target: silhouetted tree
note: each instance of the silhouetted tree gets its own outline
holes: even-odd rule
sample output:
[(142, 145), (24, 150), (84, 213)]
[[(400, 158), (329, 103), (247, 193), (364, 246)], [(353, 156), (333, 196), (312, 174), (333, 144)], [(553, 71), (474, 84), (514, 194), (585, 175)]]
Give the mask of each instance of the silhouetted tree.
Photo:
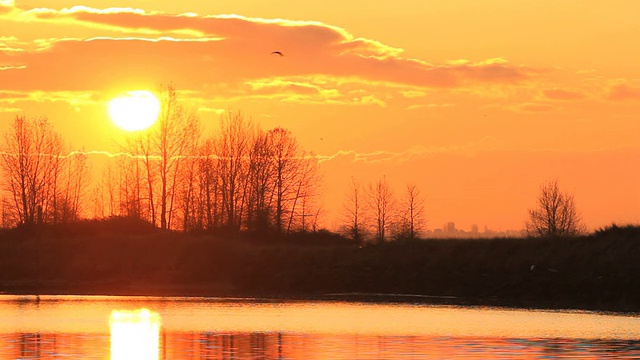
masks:
[(584, 233), (585, 229), (581, 222), (580, 216), (576, 208), (573, 195), (566, 192), (561, 191), (556, 180), (542, 184), (539, 194), (537, 208), (529, 210), (529, 218), (525, 225), (525, 229), (528, 236), (545, 237), (566, 237), (577, 236)]
[(3, 196), (0, 202), (0, 228), (9, 228), (14, 226), (18, 224), (18, 220), (16, 216), (15, 206), (12, 206), (12, 202), (8, 198)]
[(269, 187), (272, 193), (269, 202), (273, 218), (273, 229), (278, 233), (290, 232), (294, 230), (306, 230), (307, 221), (304, 219), (313, 215), (315, 205), (314, 201), (319, 182), (317, 167), (318, 161), (316, 156), (303, 150), (291, 132), (283, 128), (278, 127), (267, 132), (267, 146), (271, 155), (272, 181)]
[(352, 239), (357, 246), (363, 243), (365, 235), (365, 200), (363, 196), (361, 185), (352, 176), (351, 181), (351, 185), (343, 206), (344, 215), (346, 223), (343, 227), (342, 231), (344, 235)]
[(274, 183), (273, 188), (275, 199), (274, 221), (275, 225), (275, 229), (277, 233), (282, 233), (284, 229), (285, 216), (291, 212), (291, 203), (297, 200), (296, 191), (296, 183), (299, 177), (299, 173), (301, 165), (300, 158), (300, 149), (296, 140), (288, 130), (279, 127), (268, 131), (269, 145), (272, 150), (272, 160), (274, 163)]
[(23, 116), (16, 116), (11, 128), (5, 135), (4, 144), (2, 148), (2, 166), (5, 175), (3, 179), (5, 188), (10, 195), (12, 205), (16, 212), (19, 223), (28, 225), (43, 221), (55, 220), (56, 208), (56, 203), (58, 195), (58, 178), (61, 171), (61, 161), (64, 149), (62, 139), (45, 118), (29, 119)]
[(273, 180), (275, 177), (275, 165), (273, 161), (273, 150), (270, 145), (269, 138), (265, 132), (259, 130), (254, 138), (250, 152), (248, 181), (249, 191), (249, 198), (247, 210), (247, 228), (252, 231), (268, 231), (271, 225), (270, 220), (273, 215), (271, 209), (271, 196), (273, 192)]
[(243, 213), (245, 209), (249, 166), (248, 161), (254, 129), (253, 123), (241, 113), (229, 113), (220, 118), (220, 129), (218, 135), (215, 139), (213, 150), (217, 158), (216, 174), (219, 180), (221, 200), (222, 218), (225, 227), (233, 231), (240, 230)]
[(300, 150), (296, 160), (298, 164), (296, 176), (294, 180), (296, 184), (290, 207), (290, 214), (287, 228), (287, 232), (294, 230), (294, 224), (299, 231), (307, 231), (307, 217), (312, 217), (314, 212), (316, 189), (318, 188), (320, 180), (318, 176), (317, 167), (317, 157), (311, 153)]
[[(142, 164), (142, 170), (136, 162), (136, 179), (144, 179), (147, 194), (145, 198), (150, 222), (164, 229), (174, 228), (173, 220), (177, 212), (179, 191), (184, 185), (183, 166), (186, 158), (195, 155), (187, 153), (190, 148), (199, 141), (199, 124), (198, 119), (194, 112), (178, 99), (177, 91), (173, 85), (160, 86), (160, 113), (157, 122), (149, 128), (133, 135), (125, 147), (126, 151), (133, 155), (134, 160)], [(137, 202), (142, 202), (142, 197), (138, 196)], [(142, 171), (145, 175), (139, 176)]]
[(417, 186), (413, 184), (408, 184), (400, 205), (401, 206), (399, 223), (400, 230), (399, 237), (412, 240), (417, 238), (418, 233), (421, 231), (424, 224), (424, 204), (425, 200)]
[(70, 222), (77, 221), (80, 217), (82, 203), (89, 178), (89, 169), (87, 163), (87, 156), (82, 150), (71, 154), (65, 158), (64, 171), (62, 181), (63, 188), (59, 197), (57, 209), (57, 219), (61, 222)]
[(378, 243), (384, 242), (387, 236), (387, 230), (390, 225), (390, 221), (392, 217), (395, 204), (394, 196), (385, 176), (374, 184), (369, 184), (367, 194), (368, 204), (374, 221), (375, 239)]
[(322, 204), (321, 204), (317, 206), (316, 206), (315, 210), (312, 215), (311, 222), (311, 231), (315, 233), (319, 230), (320, 220), (321, 218), (324, 214), (324, 208)]
[(218, 160), (214, 153), (214, 141), (208, 138), (200, 148), (197, 163), (197, 177), (198, 195), (196, 199), (198, 203), (198, 229), (208, 229), (220, 226), (220, 210), (218, 205), (220, 197), (220, 184), (216, 169)]
[(186, 180), (181, 174), (184, 159), (195, 154), (186, 151), (194, 148), (199, 139), (199, 124), (198, 119), (194, 112), (179, 101), (174, 86), (170, 84), (162, 88), (160, 97), (161, 109), (157, 126), (151, 129), (155, 149), (161, 158), (157, 168), (160, 178), (160, 223), (162, 229), (172, 228), (172, 221), (175, 211), (177, 193), (181, 185), (180, 180)]
[(153, 185), (152, 178), (149, 171), (145, 171), (145, 164), (150, 164), (151, 154), (147, 151), (142, 151), (140, 142), (143, 141), (143, 137), (135, 137), (130, 139), (125, 149), (132, 156), (120, 156), (115, 158), (115, 163), (110, 163), (105, 171), (107, 179), (105, 185), (107, 189), (109, 199), (109, 215), (117, 215), (135, 219), (145, 219), (155, 225), (155, 214)]
[(185, 148), (185, 153), (189, 155), (184, 158), (184, 170), (179, 173), (180, 178), (179, 181), (180, 186), (179, 193), (179, 212), (182, 217), (182, 230), (187, 231), (203, 228), (198, 223), (198, 202), (196, 198), (198, 194), (197, 190), (198, 186), (194, 181), (196, 178), (198, 160), (197, 156), (199, 143), (194, 142), (189, 144)]

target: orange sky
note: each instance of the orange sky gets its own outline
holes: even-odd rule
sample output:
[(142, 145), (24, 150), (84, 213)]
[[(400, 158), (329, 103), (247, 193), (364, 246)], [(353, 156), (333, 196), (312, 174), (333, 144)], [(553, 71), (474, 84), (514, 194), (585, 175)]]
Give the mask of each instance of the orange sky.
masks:
[[(213, 124), (223, 110), (242, 110), (266, 128), (281, 126), (291, 129), (305, 148), (323, 156), (326, 225), (333, 227), (352, 174), (365, 184), (385, 174), (398, 193), (409, 182), (417, 184), (427, 198), (428, 228), (433, 229), (450, 220), (466, 231), (472, 224), (497, 229), (520, 229), (544, 180), (558, 179), (561, 187), (574, 193), (578, 207), (590, 229), (615, 223), (640, 223), (640, 21), (640, 2), (632, 0), (592, 1), (431, 1), (403, 0), (367, 2), (351, 0), (313, 2), (289, 1), (128, 1), (0, 0), (0, 132), (5, 130), (16, 114), (46, 115), (74, 148), (112, 151), (120, 133), (109, 120), (105, 102), (125, 91), (155, 88), (157, 83), (172, 81), (197, 108), (204, 124)], [(286, 56), (269, 56), (276, 49)]]

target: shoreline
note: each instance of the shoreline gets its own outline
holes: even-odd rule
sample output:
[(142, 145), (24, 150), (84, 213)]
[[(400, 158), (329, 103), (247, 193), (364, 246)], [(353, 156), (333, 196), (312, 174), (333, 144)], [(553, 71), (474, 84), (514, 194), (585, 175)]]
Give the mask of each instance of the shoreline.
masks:
[(110, 287), (106, 290), (107, 285), (99, 286), (83, 286), (76, 284), (63, 286), (48, 284), (19, 283), (9, 284), (0, 284), (0, 296), (68, 296), (125, 297), (129, 298), (144, 297), (163, 299), (170, 301), (178, 299), (205, 299), (209, 301), (283, 302), (295, 302), (299, 301), (320, 302), (328, 301), (370, 303), (381, 304), (400, 304), (442, 306), (481, 307), (488, 307), (512, 310), (523, 310), (573, 312), (589, 312), (625, 316), (640, 316), (640, 309), (634, 309), (616, 304), (608, 303), (557, 301), (542, 299), (473, 298), (469, 297), (440, 295), (373, 293), (354, 292), (305, 294), (260, 293), (228, 290), (224, 291), (216, 290), (202, 286), (189, 285), (157, 286), (138, 286), (134, 288), (125, 287), (117, 288)]

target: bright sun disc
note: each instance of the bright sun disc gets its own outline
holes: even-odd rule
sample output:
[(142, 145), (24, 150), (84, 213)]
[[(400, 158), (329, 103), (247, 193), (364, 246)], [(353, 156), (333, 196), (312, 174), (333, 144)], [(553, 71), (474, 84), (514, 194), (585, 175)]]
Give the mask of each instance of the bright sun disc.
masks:
[(160, 110), (160, 101), (149, 91), (141, 90), (139, 91), (131, 91), (110, 101), (108, 107), (110, 116), (113, 122), (119, 127), (128, 131), (134, 131), (143, 130), (151, 126), (157, 120)]

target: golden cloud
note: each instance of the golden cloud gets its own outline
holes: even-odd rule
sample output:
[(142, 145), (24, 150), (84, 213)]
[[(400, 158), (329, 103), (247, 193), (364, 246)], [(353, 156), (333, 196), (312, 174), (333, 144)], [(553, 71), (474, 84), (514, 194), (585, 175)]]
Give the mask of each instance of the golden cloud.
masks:
[[(403, 57), (403, 50), (372, 39), (358, 38), (342, 28), (314, 21), (252, 18), (235, 15), (202, 16), (195, 14), (169, 14), (130, 8), (93, 9), (83, 5), (61, 10), (44, 9), (18, 10), (9, 21), (44, 22), (55, 25), (81, 27), (85, 38), (40, 38), (27, 43), (11, 36), (0, 38), (0, 78), (4, 89), (26, 93), (33, 90), (46, 94), (82, 94), (118, 87), (154, 88), (158, 83), (175, 80), (180, 88), (195, 91), (185, 96), (213, 112), (236, 101), (276, 101), (307, 104), (324, 104), (384, 107), (397, 104), (403, 108), (434, 107), (441, 101), (446, 105), (452, 99), (430, 99), (428, 104), (407, 103), (407, 99), (419, 98), (443, 89), (455, 91), (476, 90), (483, 97), (494, 86), (508, 88), (525, 84), (537, 71), (521, 66), (512, 66), (503, 58), (494, 58), (480, 61), (460, 60), (439, 64), (432, 64), (424, 60)], [(65, 96), (51, 96), (56, 101), (72, 102)], [(270, 55), (275, 49), (283, 52), (284, 56)], [(80, 102), (90, 102), (94, 99), (80, 97)], [(34, 101), (51, 101), (35, 96)], [(0, 16), (0, 25), (7, 18)], [(3, 48), (15, 50), (2, 52)]]
[(617, 101), (636, 101), (640, 100), (640, 80), (617, 79), (610, 82), (608, 86), (606, 95), (605, 96), (608, 100)]

